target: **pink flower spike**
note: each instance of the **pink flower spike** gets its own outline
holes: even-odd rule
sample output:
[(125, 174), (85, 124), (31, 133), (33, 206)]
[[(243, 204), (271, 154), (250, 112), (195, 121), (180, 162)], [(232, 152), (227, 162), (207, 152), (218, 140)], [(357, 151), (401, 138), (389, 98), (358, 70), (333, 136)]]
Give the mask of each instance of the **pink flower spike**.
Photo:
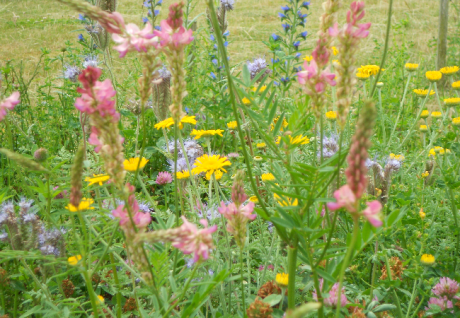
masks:
[(355, 195), (348, 185), (345, 185), (340, 188), (334, 192), (334, 198), (335, 198), (337, 202), (331, 202), (327, 203), (327, 207), (331, 210), (334, 211), (339, 209), (343, 207), (349, 212), (353, 213), (356, 212), (356, 199)]
[(383, 224), (380, 218), (380, 212), (382, 208), (382, 206), (380, 202), (376, 200), (374, 200), (374, 201), (366, 203), (368, 206), (362, 213), (364, 217), (366, 217), (371, 224), (375, 227), (379, 227)]
[(120, 219), (120, 225), (122, 226), (128, 223), (129, 219), (129, 217), (126, 210), (124, 210), (124, 205), (119, 205), (116, 209), (112, 211), (112, 215)]
[(146, 227), (151, 221), (151, 217), (149, 213), (138, 212), (134, 215), (133, 220), (137, 227), (142, 228)]
[(107, 30), (107, 32), (114, 34), (121, 34), (125, 28), (125, 25), (123, 17), (120, 13), (116, 12), (115, 12), (108, 14), (109, 19), (103, 19), (99, 20), (99, 21), (103, 27)]
[(10, 111), (13, 110), (16, 105), (20, 103), (20, 94), (17, 90), (16, 92), (12, 93), (9, 97), (0, 102), (0, 121), (2, 121), (6, 115), (8, 110)]

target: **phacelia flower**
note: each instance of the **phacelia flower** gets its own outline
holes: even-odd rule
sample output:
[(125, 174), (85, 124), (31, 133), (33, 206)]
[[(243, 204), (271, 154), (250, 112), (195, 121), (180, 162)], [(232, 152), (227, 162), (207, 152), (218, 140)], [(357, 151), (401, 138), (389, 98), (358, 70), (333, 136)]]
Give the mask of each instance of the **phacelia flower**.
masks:
[(439, 71), (427, 71), (426, 73), (426, 77), (429, 81), (434, 82), (435, 82), (439, 81), (442, 77), (442, 73)]
[(251, 76), (251, 79), (253, 79), (260, 73), (266, 73), (260, 77), (259, 76), (259, 81), (261, 80), (271, 73), (271, 70), (267, 68), (267, 63), (265, 59), (261, 57), (253, 59), (253, 61), (247, 61), (247, 66)]
[(137, 158), (133, 158), (125, 159), (123, 163), (125, 171), (134, 172), (138, 169), (141, 169), (145, 167), (149, 160), (145, 159), (147, 158), (142, 158), (142, 159), (135, 157)]
[(13, 110), (16, 105), (20, 103), (20, 93), (17, 91), (13, 93), (8, 97), (0, 102), (0, 122), (4, 119), (8, 111), (9, 111)]
[(67, 64), (65, 65), (64, 66), (64, 72), (63, 76), (64, 78), (69, 80), (72, 82), (76, 82), (78, 77), (81, 72), (81, 70), (76, 66), (72, 66)]
[(172, 182), (172, 175), (168, 172), (159, 172), (159, 173), (155, 182), (156, 184), (161, 185), (167, 184)]

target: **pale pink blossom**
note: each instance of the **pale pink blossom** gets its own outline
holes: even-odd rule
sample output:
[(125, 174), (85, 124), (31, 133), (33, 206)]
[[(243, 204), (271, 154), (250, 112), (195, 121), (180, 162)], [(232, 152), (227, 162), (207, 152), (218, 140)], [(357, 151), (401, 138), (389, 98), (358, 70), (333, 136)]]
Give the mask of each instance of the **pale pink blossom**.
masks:
[(315, 81), (315, 83), (312, 82), (317, 93), (322, 93), (325, 89), (327, 84), (334, 86), (336, 85), (335, 74), (329, 72), (329, 67), (322, 71), (318, 75), (318, 66), (315, 60), (316, 59), (312, 59), (309, 65), (308, 61), (304, 61), (304, 71), (297, 72), (298, 78), (297, 76), (298, 82), (302, 85), (307, 85), (311, 81)]
[(382, 206), (380, 202), (376, 200), (375, 200), (371, 202), (367, 202), (367, 207), (366, 209), (362, 211), (363, 216), (367, 218), (370, 223), (375, 227), (379, 227), (383, 224), (380, 218), (380, 212), (382, 208)]
[(183, 216), (182, 217), (183, 223), (180, 227), (180, 235), (174, 239), (173, 246), (181, 250), (185, 254), (194, 254), (193, 259), (195, 263), (201, 259), (205, 260), (209, 258), (209, 251), (214, 247), (212, 238), (211, 234), (217, 230), (217, 226), (208, 227), (207, 221), (203, 219), (199, 221), (204, 227), (204, 229), (197, 230), (199, 229), (195, 225), (191, 223)]
[(92, 145), (96, 146), (94, 150), (97, 154), (100, 151), (103, 145), (101, 141), (98, 138), (99, 132), (97, 128), (93, 126), (91, 128), (92, 131), (88, 140), (88, 142)]
[(432, 305), (436, 305), (440, 307), (441, 311), (443, 311), (447, 309), (453, 308), (453, 304), (452, 301), (447, 299), (447, 297), (435, 298), (437, 297), (431, 297), (428, 302), (428, 307), (425, 307), (426, 310), (435, 309), (435, 306)]
[(328, 208), (333, 211), (337, 210), (343, 207), (348, 211), (352, 213), (356, 212), (356, 199), (355, 195), (348, 185), (345, 185), (340, 188), (334, 192), (334, 198), (335, 198), (337, 202), (328, 202), (327, 205)]
[(109, 13), (101, 19), (98, 19), (98, 22), (105, 28), (107, 32), (114, 34), (122, 34), (125, 28), (125, 23), (122, 15), (118, 12), (111, 12), (113, 13)]
[(439, 297), (444, 297), (444, 296), (450, 299), (455, 298), (455, 297), (458, 292), (460, 287), (458, 282), (447, 277), (444, 277), (440, 278), (439, 283), (434, 286), (432, 290), (433, 294), (434, 294)]
[(115, 42), (119, 44), (119, 45), (113, 48), (120, 53), (120, 58), (124, 57), (127, 52), (135, 50), (139, 52), (147, 52), (148, 47), (152, 46), (156, 46), (158, 42), (153, 33), (152, 25), (148, 22), (145, 26), (143, 30), (140, 30), (138, 26), (132, 23), (127, 24), (126, 29), (126, 33), (121, 35), (117, 34), (113, 34), (112, 37)]
[(125, 208), (125, 204), (120, 204), (116, 209), (112, 211), (112, 215), (120, 219), (120, 226), (125, 230), (129, 230), (133, 227), (128, 213), (131, 212), (132, 220), (137, 228), (141, 229), (146, 227), (151, 221), (151, 217), (149, 213), (144, 213), (139, 211), (139, 206), (134, 194), (135, 188), (131, 185), (128, 182), (125, 186), (127, 191), (128, 191), (132, 194), (128, 198), (128, 203), (131, 210), (128, 212), (127, 208)]
[(177, 30), (173, 30), (173, 29), (168, 22), (168, 20), (162, 20), (160, 23), (161, 31), (155, 30), (154, 35), (159, 37), (161, 41), (160, 42), (161, 47), (172, 46), (176, 48), (182, 47), (187, 45), (192, 42), (194, 38), (192, 34), (194, 33), (191, 29), (187, 30), (181, 25)]
[[(329, 307), (336, 308), (339, 301), (339, 299), (341, 303), (341, 307), (345, 307), (348, 302), (348, 301), (345, 294), (345, 288), (342, 287), (342, 291), (343, 292), (339, 293), (339, 283), (335, 283), (332, 287), (330, 291), (328, 292), (329, 296), (329, 297), (323, 299), (323, 302), (326, 307)], [(312, 294), (314, 300), (318, 301), (318, 299), (316, 291), (315, 289)], [(323, 279), (320, 279), (320, 289), (323, 293), (324, 292), (323, 287)]]
[(2, 101), (0, 103), (0, 121), (2, 121), (6, 115), (8, 110), (9, 111), (13, 110), (16, 105), (20, 103), (20, 94), (18, 91), (14, 92), (8, 97)]
[(166, 172), (159, 172), (159, 173), (155, 182), (157, 183), (155, 184), (162, 185), (167, 184), (172, 182), (172, 175), (168, 172), (164, 171)]

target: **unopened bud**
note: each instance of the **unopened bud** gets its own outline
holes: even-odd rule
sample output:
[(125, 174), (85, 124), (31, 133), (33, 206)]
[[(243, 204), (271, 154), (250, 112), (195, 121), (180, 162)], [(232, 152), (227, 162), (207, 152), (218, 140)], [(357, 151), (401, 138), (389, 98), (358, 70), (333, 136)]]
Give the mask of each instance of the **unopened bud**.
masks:
[(40, 148), (35, 151), (33, 156), (36, 161), (38, 162), (42, 162), (46, 161), (48, 157), (48, 153), (47, 149), (43, 148)]

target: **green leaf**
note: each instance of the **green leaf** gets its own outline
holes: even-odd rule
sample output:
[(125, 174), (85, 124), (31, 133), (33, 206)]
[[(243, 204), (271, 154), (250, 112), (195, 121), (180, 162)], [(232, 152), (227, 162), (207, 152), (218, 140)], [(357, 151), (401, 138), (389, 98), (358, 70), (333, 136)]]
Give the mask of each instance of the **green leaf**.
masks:
[(376, 312), (388, 311), (393, 310), (397, 308), (395, 305), (389, 304), (383, 304), (374, 308), (372, 311), (378, 313)]
[(272, 307), (276, 305), (281, 302), (282, 296), (281, 294), (272, 294), (263, 299), (263, 302), (267, 303)]
[(247, 87), (249, 87), (251, 83), (251, 79), (249, 70), (246, 63), (243, 66), (242, 79), (243, 77), (243, 84)]
[(275, 217), (271, 217), (270, 220), (274, 223), (282, 227), (291, 229), (295, 227), (296, 225), (290, 221), (281, 218)]
[(318, 268), (316, 268), (317, 273), (326, 280), (333, 284), (336, 283), (336, 279), (333, 278), (330, 274), (325, 271)]

